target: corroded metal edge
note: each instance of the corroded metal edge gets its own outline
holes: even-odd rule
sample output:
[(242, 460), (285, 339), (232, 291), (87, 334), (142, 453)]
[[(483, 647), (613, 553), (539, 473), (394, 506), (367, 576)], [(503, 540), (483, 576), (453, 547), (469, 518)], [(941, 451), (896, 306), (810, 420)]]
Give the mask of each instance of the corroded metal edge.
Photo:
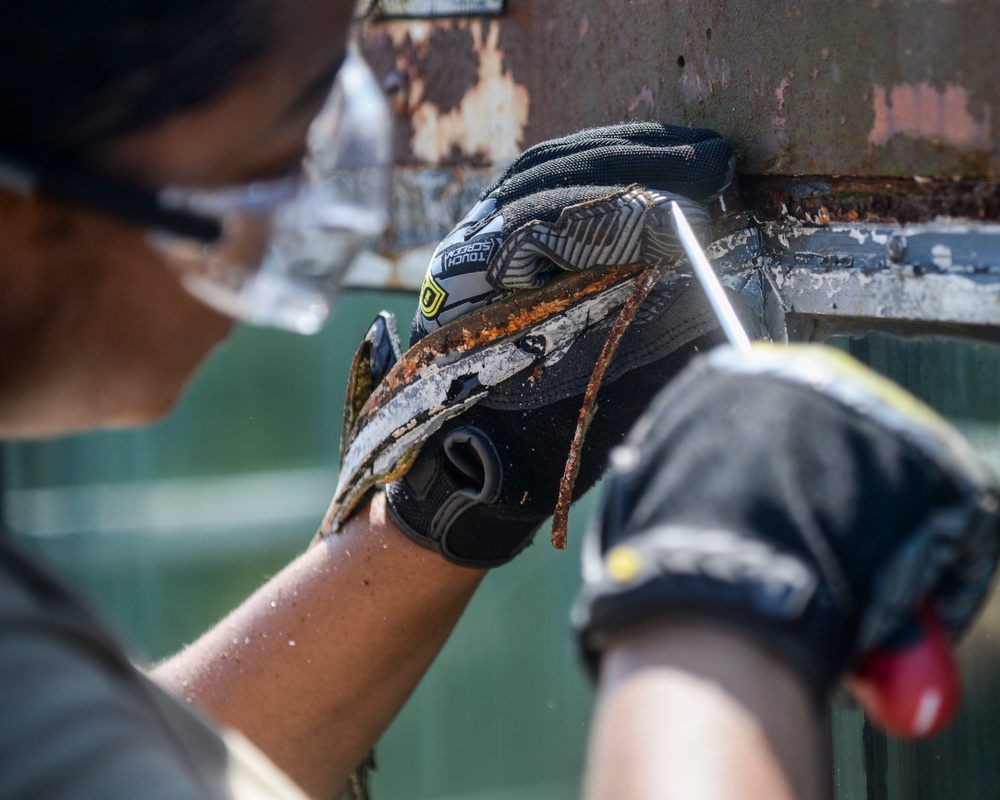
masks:
[(775, 340), (820, 340), (833, 334), (881, 331), (898, 335), (942, 335), (1000, 343), (1000, 223), (947, 220), (909, 225), (870, 223), (839, 223), (808, 225), (789, 219), (753, 225), (713, 243), (707, 252), (724, 283), (736, 290)]

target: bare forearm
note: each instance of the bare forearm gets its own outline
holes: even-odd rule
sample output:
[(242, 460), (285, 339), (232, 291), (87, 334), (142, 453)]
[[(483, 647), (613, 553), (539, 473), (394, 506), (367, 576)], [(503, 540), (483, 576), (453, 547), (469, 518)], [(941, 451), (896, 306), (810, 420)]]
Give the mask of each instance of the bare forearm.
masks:
[(324, 540), (308, 550), (202, 638), (156, 669), (154, 675), (175, 693), (204, 708), (221, 721), (241, 731), (314, 796), (330, 796), (391, 721), (442, 646), (484, 573), (452, 565), (407, 539), (391, 522), (380, 499), (350, 522), (343, 533)]
[(693, 621), (625, 633), (605, 655), (585, 781), (585, 800), (645, 800), (673, 798), (688, 800), (791, 800), (814, 800), (822, 796), (819, 721), (816, 709), (801, 679), (781, 661), (726, 628)]

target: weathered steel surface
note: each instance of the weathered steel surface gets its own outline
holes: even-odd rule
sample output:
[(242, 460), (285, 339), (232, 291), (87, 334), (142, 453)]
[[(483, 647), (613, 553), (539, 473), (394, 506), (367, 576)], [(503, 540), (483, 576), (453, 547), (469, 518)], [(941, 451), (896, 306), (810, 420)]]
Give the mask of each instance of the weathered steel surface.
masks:
[(751, 173), (955, 177), (1000, 177), (1000, 121), (993, 122), (994, 109), (1000, 110), (1000, 51), (993, 40), (1000, 27), (1000, 4), (986, 0), (878, 0), (834, 2), (815, 0), (685, 0), (509, 0), (503, 17), (378, 22), (365, 28), (365, 50), (395, 99), (400, 131), (399, 161), (411, 164), (501, 164), (535, 142), (586, 126), (632, 119), (651, 119), (716, 128), (736, 145), (741, 171)]
[(880, 331), (902, 335), (919, 334), (947, 335), (1000, 342), (1000, 225), (992, 223), (931, 223), (905, 226), (858, 223), (807, 226), (791, 221), (753, 226), (714, 243), (707, 252), (724, 281), (737, 290), (774, 340), (819, 340), (834, 334)]

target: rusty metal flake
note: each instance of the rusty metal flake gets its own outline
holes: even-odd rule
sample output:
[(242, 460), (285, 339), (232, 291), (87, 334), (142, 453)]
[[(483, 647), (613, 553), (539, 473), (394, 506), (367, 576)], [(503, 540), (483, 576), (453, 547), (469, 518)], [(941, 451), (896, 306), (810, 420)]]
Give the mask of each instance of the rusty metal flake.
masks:
[(568, 515), (575, 485), (580, 470), (583, 444), (597, 408), (597, 394), (602, 385), (605, 374), (617, 351), (622, 338), (634, 319), (637, 312), (663, 278), (662, 269), (657, 266), (651, 266), (636, 280), (631, 294), (623, 305), (594, 366), (584, 394), (574, 433), (559, 486), (558, 496), (553, 514), (551, 540), (555, 549), (565, 549), (568, 531)]
[(358, 428), (363, 426), (365, 418), (382, 405), (403, 386), (419, 379), (422, 370), (429, 365), (447, 363), (459, 359), (466, 351), (507, 336), (516, 335), (537, 322), (560, 313), (589, 296), (630, 278), (642, 270), (636, 267), (607, 267), (568, 275), (540, 289), (513, 296), (506, 301), (496, 303), (429, 334), (407, 351), (376, 389), (359, 416)]

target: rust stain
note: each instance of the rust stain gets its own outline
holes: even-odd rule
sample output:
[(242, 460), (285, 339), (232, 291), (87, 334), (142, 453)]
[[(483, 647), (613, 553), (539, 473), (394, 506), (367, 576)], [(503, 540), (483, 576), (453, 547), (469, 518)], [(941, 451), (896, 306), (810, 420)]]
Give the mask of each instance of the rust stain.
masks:
[(529, 91), (516, 81), (511, 73), (505, 69), (504, 54), (499, 45), (501, 26), (495, 21), (485, 24), (480, 20), (455, 22), (459, 27), (466, 27), (472, 39), (472, 49), (478, 59), (478, 70), (475, 83), (451, 109), (443, 109), (428, 96), (427, 84), (421, 79), (413, 81), (411, 89), (412, 126), (411, 149), (418, 159), (428, 164), (440, 164), (454, 159), (457, 154), (475, 157), (478, 161), (491, 164), (501, 164), (513, 160), (522, 150), (530, 103)]
[(789, 217), (823, 224), (836, 221), (857, 222), (916, 223), (931, 221), (943, 216), (957, 219), (1000, 220), (1000, 183), (993, 181), (914, 178), (867, 178), (856, 176), (758, 176), (742, 175), (739, 181), (739, 196), (734, 199), (727, 198), (727, 207), (734, 209), (751, 209), (761, 219), (778, 219)]
[(874, 85), (872, 99), (875, 119), (867, 140), (871, 145), (884, 146), (895, 135), (928, 140), (958, 147), (992, 148), (990, 109), (987, 105), (982, 121), (977, 121), (969, 111), (969, 91), (964, 87), (949, 83), (942, 91), (925, 82), (917, 84), (902, 84), (890, 87)]

